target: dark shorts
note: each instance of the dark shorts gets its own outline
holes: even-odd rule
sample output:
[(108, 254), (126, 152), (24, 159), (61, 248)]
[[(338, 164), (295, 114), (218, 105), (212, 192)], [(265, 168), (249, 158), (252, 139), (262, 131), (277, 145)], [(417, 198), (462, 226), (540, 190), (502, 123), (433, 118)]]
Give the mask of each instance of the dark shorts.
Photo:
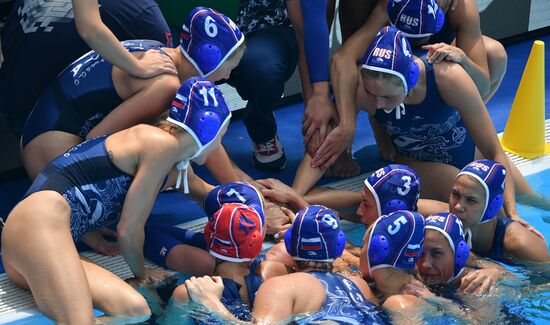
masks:
[(184, 229), (171, 225), (156, 223), (147, 223), (145, 229), (144, 256), (161, 266), (166, 267), (166, 258), (169, 252), (174, 246), (181, 245), (188, 245), (206, 250), (207, 245), (203, 233), (200, 233)]

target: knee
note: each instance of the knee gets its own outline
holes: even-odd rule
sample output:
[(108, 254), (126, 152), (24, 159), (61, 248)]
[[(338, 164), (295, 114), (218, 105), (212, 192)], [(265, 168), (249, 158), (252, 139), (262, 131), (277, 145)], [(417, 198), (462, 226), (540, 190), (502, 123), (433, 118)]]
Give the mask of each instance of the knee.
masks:
[(491, 79), (494, 80), (503, 76), (506, 69), (508, 58), (506, 51), (503, 45), (499, 42), (495, 40), (485, 37), (484, 41), (487, 53), (488, 63), (491, 74)]
[(148, 319), (151, 315), (151, 311), (149, 307), (145, 298), (136, 291), (136, 292), (129, 296), (124, 299), (124, 303), (121, 307), (121, 310), (115, 313), (120, 316), (136, 318), (141, 318)]
[(187, 289), (185, 285), (179, 285), (174, 291), (172, 297), (172, 299), (174, 302), (185, 303), (190, 301), (190, 297), (189, 297)]
[(247, 66), (245, 69), (245, 74), (250, 85), (255, 86), (259, 89), (264, 89), (267, 87), (271, 87), (279, 85), (283, 86), (294, 70), (295, 67), (291, 67), (286, 64), (282, 58), (263, 56), (257, 56), (256, 58), (250, 59), (246, 62)]

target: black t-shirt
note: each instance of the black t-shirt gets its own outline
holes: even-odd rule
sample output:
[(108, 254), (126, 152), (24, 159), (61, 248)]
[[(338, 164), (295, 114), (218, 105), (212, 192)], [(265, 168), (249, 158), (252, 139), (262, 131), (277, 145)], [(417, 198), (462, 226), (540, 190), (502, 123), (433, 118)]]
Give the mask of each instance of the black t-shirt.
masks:
[[(26, 118), (39, 97), (56, 75), (72, 62), (90, 50), (86, 44), (80, 37), (75, 26), (71, 0), (42, 1), (36, 0), (16, 0), (12, 12), (1, 31), (2, 45), (5, 60), (0, 69), (0, 115), (8, 122), (8, 126), (18, 135)], [(170, 30), (156, 2), (152, 0), (99, 0), (101, 19), (119, 40), (136, 39), (150, 39), (159, 41), (171, 47), (172, 41)]]
[(0, 27), (4, 23), (11, 12), (13, 6), (15, 2), (16, 1), (10, 0), (0, 0)]

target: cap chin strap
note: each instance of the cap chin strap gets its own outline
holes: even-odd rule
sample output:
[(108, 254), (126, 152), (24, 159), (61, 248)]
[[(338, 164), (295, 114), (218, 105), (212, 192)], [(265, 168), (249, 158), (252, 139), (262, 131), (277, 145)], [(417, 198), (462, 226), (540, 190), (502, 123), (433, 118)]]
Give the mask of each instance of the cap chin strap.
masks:
[[(188, 178), (188, 169), (190, 164), (190, 160), (183, 160), (178, 163), (177, 167), (178, 173), (176, 183), (176, 189), (179, 189), (181, 184), (182, 176), (183, 176), (184, 189), (184, 193), (187, 194), (189, 193)], [(184, 170), (184, 175), (182, 175), (182, 170)]]
[(400, 104), (394, 108), (390, 109), (383, 109), (386, 113), (390, 114), (393, 111), (395, 111), (396, 118), (397, 120), (401, 119), (401, 118), (402, 115), (406, 115), (406, 108), (404, 103), (402, 103)]
[(466, 229), (465, 230), (465, 238), (468, 245), (471, 250), (472, 248), (472, 233), (470, 229), (468, 228)]
[[(177, 164), (177, 168), (178, 172), (176, 183), (176, 189), (180, 188), (182, 178), (183, 178), (184, 190), (184, 194), (188, 194), (189, 192), (188, 177), (188, 170), (191, 161), (199, 156), (205, 149), (209, 144), (205, 145), (201, 145), (200, 141), (196, 141), (197, 144), (199, 148), (197, 152), (191, 157), (187, 159), (181, 161)], [(183, 177), (182, 176), (182, 170), (184, 170), (184, 174)]]

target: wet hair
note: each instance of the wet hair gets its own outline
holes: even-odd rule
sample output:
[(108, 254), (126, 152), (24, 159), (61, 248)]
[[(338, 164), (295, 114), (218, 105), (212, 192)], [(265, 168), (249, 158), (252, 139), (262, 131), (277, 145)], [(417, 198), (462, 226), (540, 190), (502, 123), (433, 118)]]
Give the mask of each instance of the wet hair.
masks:
[(311, 261), (299, 260), (295, 260), (296, 265), (301, 269), (310, 268), (312, 268), (316, 270), (327, 271), (331, 271), (333, 267), (333, 263), (331, 262), (323, 262)]

